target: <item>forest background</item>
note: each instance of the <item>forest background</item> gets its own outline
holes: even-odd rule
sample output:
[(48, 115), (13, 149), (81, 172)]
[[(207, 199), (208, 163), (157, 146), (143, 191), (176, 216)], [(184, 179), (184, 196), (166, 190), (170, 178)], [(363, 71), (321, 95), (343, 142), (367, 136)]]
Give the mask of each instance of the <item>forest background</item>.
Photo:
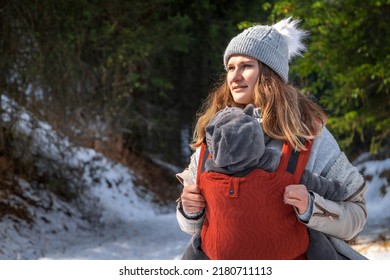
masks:
[[(315, 97), (331, 117), (327, 125), (351, 160), (368, 153), (371, 159), (384, 159), (390, 157), (390, 77), (388, 67), (390, 63), (390, 0), (301, 1), (201, 0), (132, 0), (128, 1), (80, 0), (2, 0), (0, 6), (0, 103), (8, 98), (47, 124), (76, 145), (91, 148), (118, 162), (126, 165), (139, 175), (139, 183), (154, 192), (159, 203), (172, 203), (178, 194), (177, 183), (172, 173), (167, 171), (167, 165), (182, 168), (188, 164), (191, 138), (195, 117), (210, 89), (219, 81), (224, 71), (222, 59), (224, 50), (231, 37), (254, 24), (270, 24), (289, 16), (302, 20), (301, 27), (310, 32), (304, 57), (294, 59), (290, 69), (290, 82)], [(15, 131), (15, 123), (22, 112), (15, 110), (5, 118), (0, 118), (0, 218), (7, 215), (28, 219), (23, 208), (11, 206), (6, 200), (12, 195), (21, 195), (15, 178), (22, 178), (41, 188), (45, 188), (67, 201), (73, 201), (80, 191), (80, 184), (70, 183), (69, 177), (75, 178), (81, 170), (67, 170), (50, 158), (44, 158), (30, 149), (32, 138)], [(386, 194), (389, 186), (385, 184), (380, 191)], [(49, 165), (51, 170), (42, 169), (42, 163)], [(390, 180), (390, 173), (383, 174)]]

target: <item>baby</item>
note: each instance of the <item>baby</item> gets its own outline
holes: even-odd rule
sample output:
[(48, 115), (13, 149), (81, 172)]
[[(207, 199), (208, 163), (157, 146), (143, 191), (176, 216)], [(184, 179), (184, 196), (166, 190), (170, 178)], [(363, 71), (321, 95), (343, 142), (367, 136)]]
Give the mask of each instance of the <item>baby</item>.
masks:
[[(205, 164), (205, 168), (207, 172), (211, 171), (239, 177), (243, 177), (253, 169), (258, 168), (271, 172), (275, 171), (279, 164), (281, 155), (281, 151), (277, 147), (269, 148), (265, 146), (268, 136), (263, 131), (260, 121), (260, 113), (251, 103), (243, 109), (236, 107), (226, 107), (218, 112), (211, 120), (206, 127), (206, 141), (207, 147), (212, 157), (207, 159)], [(335, 201), (341, 201), (346, 199), (346, 188), (342, 188), (339, 181), (333, 181), (309, 171), (305, 170), (302, 176), (300, 183), (306, 186), (309, 191), (315, 192), (328, 199)]]

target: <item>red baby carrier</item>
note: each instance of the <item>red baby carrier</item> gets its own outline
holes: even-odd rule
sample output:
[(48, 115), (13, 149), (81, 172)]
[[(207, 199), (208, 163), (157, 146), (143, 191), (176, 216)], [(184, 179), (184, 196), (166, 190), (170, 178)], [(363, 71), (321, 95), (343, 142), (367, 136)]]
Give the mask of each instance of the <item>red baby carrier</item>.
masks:
[(286, 142), (283, 146), (282, 154), (278, 168), (273, 172), (268, 172), (261, 169), (254, 169), (243, 177), (236, 177), (220, 173), (205, 171), (205, 162), (207, 158), (211, 157), (205, 144), (202, 144), (200, 157), (198, 166), (197, 183), (202, 194), (207, 202), (205, 219), (201, 233), (201, 248), (210, 259), (266, 259), (270, 260), (285, 259), (305, 259), (305, 253), (309, 244), (309, 239), (307, 229), (297, 218), (294, 209), (291, 205), (284, 204), (283, 199), (284, 190), (287, 185), (299, 183), (307, 162), (310, 153), (311, 141), (306, 142), (306, 151), (296, 152)]

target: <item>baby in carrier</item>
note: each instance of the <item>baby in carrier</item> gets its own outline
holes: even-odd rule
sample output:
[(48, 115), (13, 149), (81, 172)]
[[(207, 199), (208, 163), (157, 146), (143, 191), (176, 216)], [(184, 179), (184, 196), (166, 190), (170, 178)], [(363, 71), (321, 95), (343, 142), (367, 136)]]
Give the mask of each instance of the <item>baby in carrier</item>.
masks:
[[(228, 175), (234, 177), (244, 177), (255, 169), (261, 169), (270, 172), (274, 172), (280, 164), (281, 154), (280, 148), (265, 145), (270, 139), (263, 131), (260, 122), (260, 113), (250, 104), (243, 109), (236, 107), (227, 107), (221, 110), (215, 115), (206, 128), (206, 146), (211, 156), (205, 158), (204, 166), (205, 172), (215, 172)], [(306, 186), (309, 192), (313, 191), (333, 201), (340, 201), (346, 199), (345, 188), (341, 187), (340, 182), (336, 181), (332, 181), (309, 171), (305, 170), (300, 178), (300, 183)], [(305, 255), (309, 259), (339, 259), (343, 256), (339, 256), (325, 235), (312, 229), (308, 229), (309, 235), (309, 245)]]
[[(206, 128), (206, 139), (207, 147), (212, 157), (206, 160), (205, 167), (207, 172), (213, 171), (229, 175), (239, 176), (243, 176), (255, 168), (259, 168), (271, 172), (275, 170), (279, 164), (281, 153), (278, 148), (268, 148), (264, 145), (270, 138), (264, 133), (260, 123), (260, 112), (250, 104), (243, 109), (236, 107), (227, 107), (221, 110), (215, 115)], [(300, 183), (306, 186), (309, 191), (313, 191), (330, 200), (339, 201), (346, 199), (346, 190), (340, 186), (340, 182), (326, 178), (305, 170), (302, 176)]]

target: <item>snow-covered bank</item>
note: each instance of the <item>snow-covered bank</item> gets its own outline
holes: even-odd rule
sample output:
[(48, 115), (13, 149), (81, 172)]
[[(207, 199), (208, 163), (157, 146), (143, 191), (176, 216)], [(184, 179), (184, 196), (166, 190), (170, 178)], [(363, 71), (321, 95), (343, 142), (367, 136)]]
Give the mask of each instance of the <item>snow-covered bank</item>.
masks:
[[(19, 178), (15, 182), (10, 181), (8, 187), (11, 191), (0, 189), (0, 200), (3, 191), (7, 198), (1, 206), (18, 210), (23, 214), (16, 215), (4, 208), (0, 216), (0, 259), (38, 259), (57, 252), (64, 252), (73, 246), (79, 246), (78, 242), (84, 243), (88, 240), (93, 240), (106, 234), (107, 230), (120, 229), (120, 225), (134, 232), (140, 231), (134, 224), (138, 222), (142, 226), (145, 220), (154, 219), (158, 214), (167, 210), (152, 204), (152, 194), (143, 187), (134, 185), (135, 177), (133, 171), (121, 164), (112, 161), (91, 149), (73, 146), (67, 139), (57, 134), (48, 124), (38, 121), (30, 114), (14, 102), (2, 95), (3, 122), (12, 122), (13, 131), (23, 138), (29, 138), (27, 153), (35, 158), (34, 164), (37, 172), (45, 174), (54, 174), (58, 172), (68, 179), (69, 184), (63, 188), (66, 193), (76, 192), (77, 196), (71, 200), (61, 199), (48, 189), (36, 184), (32, 184)], [(25, 143), (15, 143), (21, 146)]]

